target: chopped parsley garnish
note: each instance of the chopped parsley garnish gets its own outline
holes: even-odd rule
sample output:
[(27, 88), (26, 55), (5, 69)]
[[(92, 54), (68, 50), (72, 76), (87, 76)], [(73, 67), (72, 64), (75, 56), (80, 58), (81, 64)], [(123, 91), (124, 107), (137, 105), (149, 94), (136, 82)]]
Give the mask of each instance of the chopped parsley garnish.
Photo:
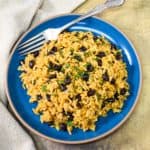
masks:
[(69, 120), (68, 120), (66, 124), (68, 125), (66, 126), (72, 126), (73, 124), (73, 122)]
[(47, 86), (46, 85), (42, 85), (41, 90), (44, 92), (48, 91), (47, 90)]
[(68, 63), (64, 65), (64, 68), (69, 68), (70, 67), (70, 63), (69, 65)]

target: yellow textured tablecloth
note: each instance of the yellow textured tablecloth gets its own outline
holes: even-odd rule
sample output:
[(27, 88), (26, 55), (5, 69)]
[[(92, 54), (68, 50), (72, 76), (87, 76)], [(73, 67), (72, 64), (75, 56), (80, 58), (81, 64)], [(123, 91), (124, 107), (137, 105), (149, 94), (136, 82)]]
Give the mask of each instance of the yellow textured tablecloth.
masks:
[[(108, 10), (102, 14), (98, 16), (105, 20), (106, 20), (115, 25), (122, 31), (127, 35), (134, 45), (138, 53), (141, 60), (143, 73), (143, 84), (140, 98), (138, 103), (133, 113), (123, 126), (117, 130), (117, 131), (103, 139), (95, 142), (83, 145), (67, 145), (52, 143), (54, 142), (44, 141), (48, 144), (50, 149), (59, 150), (150, 150), (150, 95), (149, 97), (150, 89), (150, 32), (150, 0), (127, 0), (125, 4), (121, 7)], [(87, 2), (77, 9), (75, 12), (81, 13), (85, 12), (103, 1), (104, 0), (87, 0)], [(44, 145), (39, 145), (39, 149), (44, 149)], [(45, 139), (40, 139), (43, 140)]]

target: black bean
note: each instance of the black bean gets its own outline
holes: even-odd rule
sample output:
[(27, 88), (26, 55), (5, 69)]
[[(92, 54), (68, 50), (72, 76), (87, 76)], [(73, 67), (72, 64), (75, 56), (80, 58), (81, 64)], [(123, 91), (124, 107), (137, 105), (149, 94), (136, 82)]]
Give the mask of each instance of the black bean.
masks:
[[(42, 115), (43, 113), (43, 111), (39, 111), (39, 115)], [(45, 121), (44, 123), (46, 123)], [(47, 123), (47, 125), (48, 125), (48, 124)]]
[(105, 53), (106, 52), (99, 52), (96, 56), (100, 58), (102, 58), (106, 56)]
[(54, 46), (47, 54), (47, 55), (51, 55), (56, 53), (57, 51), (57, 47)]
[(41, 100), (42, 98), (42, 97), (39, 93), (36, 97), (37, 100)]
[(71, 77), (68, 75), (67, 75), (64, 81), (64, 85), (65, 84), (67, 85), (71, 83)]
[(122, 79), (122, 80), (126, 80), (127, 78), (125, 75)]
[(72, 48), (70, 51), (70, 55), (73, 55), (74, 51)]
[(90, 80), (89, 79), (89, 74), (86, 72), (85, 71), (82, 75), (82, 79), (86, 81)]
[(125, 95), (127, 91), (126, 88), (121, 88), (120, 90), (120, 94), (123, 95)]
[(103, 45), (105, 42), (101, 37), (100, 40)]
[[(92, 124), (92, 120), (88, 120), (88, 125), (90, 126)], [(96, 112), (95, 113), (96, 115)]]
[(51, 74), (51, 76), (50, 74), (48, 78), (51, 79), (56, 78), (58, 76), (55, 74)]
[(48, 68), (49, 70), (53, 69), (53, 65), (55, 65), (51, 62), (48, 63)]
[(88, 93), (87, 91), (87, 96), (93, 96), (96, 92), (97, 91), (93, 89), (89, 89)]
[(75, 55), (74, 58), (75, 59), (79, 61), (82, 61), (82, 59), (80, 55)]
[(84, 46), (81, 46), (80, 49), (80, 51), (84, 52), (88, 49)]
[(60, 90), (63, 91), (67, 90), (67, 88), (65, 84), (60, 84)]
[(66, 113), (64, 109), (63, 108), (62, 113), (65, 117)]
[(48, 42), (47, 40), (47, 44), (50, 44), (51, 43), (50, 39)]
[(67, 97), (71, 100), (73, 100), (73, 97), (69, 96)]
[(109, 98), (105, 99), (106, 102), (110, 102), (111, 103), (115, 101), (115, 99), (113, 98)]
[(103, 80), (105, 81), (109, 81), (109, 76), (107, 72), (107, 70), (102, 76)]
[(72, 116), (72, 112), (67, 111), (66, 114), (68, 116)]
[(75, 100), (76, 99), (79, 101), (81, 101), (81, 96), (82, 95), (78, 94), (75, 96)]
[(99, 37), (98, 36), (94, 36), (93, 39), (95, 41), (99, 39)]
[(71, 121), (72, 121), (74, 117), (73, 118), (72, 112), (67, 112), (66, 115), (68, 116), (68, 120)]
[(61, 123), (59, 126), (60, 130), (66, 131), (67, 129), (67, 125), (65, 123)]
[(87, 37), (89, 36), (85, 35), (80, 39), (83, 40), (89, 38)]
[(114, 97), (117, 101), (119, 98), (118, 97), (119, 95), (117, 91), (114, 95)]
[(114, 98), (108, 98), (104, 100), (102, 104), (101, 108), (103, 108), (108, 104), (106, 103), (111, 103), (115, 102), (116, 99)]
[(54, 53), (52, 51), (48, 51), (47, 54), (48, 55), (52, 55)]
[(48, 123), (46, 124), (50, 126), (54, 124), (54, 122), (52, 121), (50, 121), (45, 123)]
[(78, 93), (75, 97), (76, 100), (77, 98), (77, 102), (76, 105), (78, 108), (82, 108), (81, 99), (81, 95), (79, 94)]
[(116, 50), (117, 49), (116, 45), (112, 43), (111, 46), (111, 50), (115, 49)]
[(98, 66), (102, 66), (102, 60), (100, 59), (97, 60)]
[(32, 69), (34, 67), (35, 63), (35, 62), (36, 61), (33, 60), (29, 61), (29, 67)]
[(114, 85), (116, 81), (113, 77), (110, 82), (110, 83)]
[(78, 36), (79, 34), (79, 32), (77, 32), (73, 35)]
[(36, 51), (32, 53), (34, 57), (37, 57), (39, 55), (39, 51)]
[(122, 58), (121, 54), (122, 53), (118, 52), (115, 57), (117, 61), (118, 60), (121, 60)]
[(27, 71), (23, 70), (20, 71), (23, 73), (27, 73)]
[(94, 69), (94, 67), (90, 64), (89, 63), (86, 67), (87, 71), (92, 72)]
[(62, 65), (60, 65), (54, 64), (53, 67), (54, 70), (61, 71), (62, 67)]
[(49, 102), (51, 99), (51, 95), (50, 94), (46, 94), (46, 97)]
[(78, 108), (82, 108), (83, 104), (82, 106), (81, 102), (77, 101), (76, 105)]
[(101, 107), (102, 108), (104, 108), (106, 106), (106, 102), (104, 100)]

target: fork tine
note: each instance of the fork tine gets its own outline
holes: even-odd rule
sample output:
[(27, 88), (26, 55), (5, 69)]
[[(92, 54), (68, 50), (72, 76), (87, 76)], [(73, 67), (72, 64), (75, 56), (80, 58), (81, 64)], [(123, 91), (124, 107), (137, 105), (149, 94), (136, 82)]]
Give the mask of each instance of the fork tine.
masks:
[(40, 33), (36, 35), (29, 39), (23, 43), (22, 43), (17, 47), (19, 48), (26, 44), (27, 44), (32, 41), (38, 38), (44, 34)]
[(20, 54), (22, 54), (26, 52), (30, 52), (29, 51), (34, 49), (37, 48), (41, 47), (44, 43), (44, 41), (41, 42), (36, 44), (28, 48), (21, 51), (20, 50)]
[(40, 41), (44, 41), (44, 37), (39, 37), (41, 38), (38, 38), (24, 45), (23, 46), (18, 48), (18, 51), (22, 51), (21, 50), (33, 45), (34, 44)]
[(20, 55), (24, 56), (31, 53), (35, 52), (40, 50), (39, 46), (38, 48), (36, 48), (28, 52), (23, 53)]

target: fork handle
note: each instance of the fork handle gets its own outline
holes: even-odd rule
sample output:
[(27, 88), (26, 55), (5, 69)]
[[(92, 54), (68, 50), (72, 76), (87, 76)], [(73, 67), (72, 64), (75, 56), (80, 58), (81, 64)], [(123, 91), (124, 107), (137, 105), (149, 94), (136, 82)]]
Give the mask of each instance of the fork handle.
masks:
[(102, 12), (106, 9), (110, 8), (111, 7), (118, 6), (117, 3), (113, 2), (116, 0), (113, 1), (111, 0), (107, 0), (106, 2), (97, 6), (96, 7), (85, 14), (74, 20), (66, 24), (59, 29), (62, 31), (66, 29), (74, 24), (78, 22), (94, 15)]

